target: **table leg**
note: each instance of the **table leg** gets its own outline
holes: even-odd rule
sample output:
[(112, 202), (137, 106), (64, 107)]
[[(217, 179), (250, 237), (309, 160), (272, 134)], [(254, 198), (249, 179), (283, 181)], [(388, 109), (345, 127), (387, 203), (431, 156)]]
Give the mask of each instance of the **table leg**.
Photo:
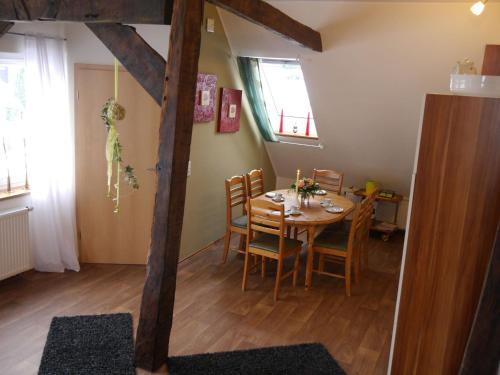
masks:
[(314, 240), (316, 227), (314, 226), (308, 226), (307, 231), (308, 229), (308, 241), (307, 254), (306, 277), (306, 290), (310, 288), (312, 283), (313, 265), (314, 258), (313, 247)]
[(396, 202), (395, 212), (394, 216), (394, 220), (393, 222), (396, 226), (397, 224), (398, 214), (399, 210), (400, 202)]

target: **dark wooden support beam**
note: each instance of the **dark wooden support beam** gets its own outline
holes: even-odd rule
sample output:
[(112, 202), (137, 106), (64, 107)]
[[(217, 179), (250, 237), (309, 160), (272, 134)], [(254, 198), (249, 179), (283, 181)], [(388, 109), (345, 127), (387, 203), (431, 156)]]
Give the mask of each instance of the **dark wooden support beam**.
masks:
[(144, 288), (136, 340), (135, 357), (136, 366), (152, 371), (156, 370), (166, 363), (172, 324), (177, 271), (186, 191), (187, 172), (193, 124), (196, 85), (201, 41), (201, 29), (203, 18), (203, 0), (174, 0), (170, 45), (166, 73), (165, 97), (162, 107), (157, 172), (157, 188), (151, 237), (151, 243), (146, 280)]
[(93, 32), (123, 65), (128, 71), (155, 100), (160, 105), (162, 105), (163, 99), (164, 76), (166, 69), (166, 63), (162, 56), (153, 49), (136, 31), (133, 27), (119, 24), (87, 23), (87, 27)]
[(271, 5), (261, 0), (207, 0), (210, 2), (253, 23), (257, 24), (283, 37), (293, 41), (307, 48), (320, 52), (323, 50), (321, 37), (320, 33), (305, 25), (293, 19)]
[(66, 0), (0, 0), (0, 20), (17, 21), (49, 20), (58, 21), (124, 23), (147, 24), (170, 24), (173, 0), (114, 0), (110, 1)]
[(14, 23), (12, 22), (1, 22), (0, 20), (0, 37), (2, 36), (10, 30), (14, 25)]

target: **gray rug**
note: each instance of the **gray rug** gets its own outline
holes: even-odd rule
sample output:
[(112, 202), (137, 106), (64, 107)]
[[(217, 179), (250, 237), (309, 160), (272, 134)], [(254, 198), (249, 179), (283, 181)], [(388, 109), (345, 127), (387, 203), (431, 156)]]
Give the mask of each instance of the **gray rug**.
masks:
[(43, 354), (39, 370), (39, 375), (132, 375), (136, 374), (133, 363), (134, 349), (132, 322), (132, 316), (128, 314), (114, 314), (110, 315), (63, 317), (55, 317), (52, 321)]
[[(64, 317), (57, 317), (52, 320), (38, 375), (134, 375), (135, 371), (133, 363), (134, 353), (132, 318), (131, 314), (114, 314), (110, 315)], [(263, 348), (257, 349), (174, 357), (168, 359), (169, 375), (176, 375), (345, 375), (345, 373), (322, 344), (302, 344), (288, 346)]]
[(345, 375), (344, 371), (331, 356), (325, 347), (320, 344), (303, 344), (297, 345), (228, 352), (203, 354), (168, 358), (169, 375), (298, 375)]

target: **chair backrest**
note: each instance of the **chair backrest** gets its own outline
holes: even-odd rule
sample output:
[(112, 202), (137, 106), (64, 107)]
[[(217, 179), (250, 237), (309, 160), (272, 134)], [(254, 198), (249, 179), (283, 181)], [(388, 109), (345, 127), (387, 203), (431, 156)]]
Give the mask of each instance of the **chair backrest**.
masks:
[(226, 180), (225, 179), (226, 196), (227, 218), (227, 222), (230, 223), (232, 219), (232, 209), (240, 205), (242, 206), (242, 213), (245, 214), (246, 210), (247, 193), (246, 182), (244, 176), (234, 176)]
[(247, 195), (251, 198), (255, 198), (263, 194), (264, 194), (264, 178), (262, 168), (257, 170), (253, 170), (246, 174)]
[(283, 249), (285, 234), (285, 221), (284, 204), (276, 203), (260, 199), (249, 199), (247, 203), (248, 218), (247, 235), (247, 242), (251, 241), (255, 232), (266, 233), (280, 237), (279, 244), (280, 253)]
[(348, 252), (352, 252), (353, 248), (361, 244), (368, 239), (369, 232), (371, 225), (373, 209), (374, 202), (376, 197), (376, 191), (359, 203), (356, 206), (350, 230), (348, 244)]
[(343, 177), (344, 177), (343, 173), (338, 172), (331, 170), (325, 170), (313, 169), (313, 178), (320, 186), (320, 188), (340, 195), (341, 193), (343, 182)]
[(366, 228), (366, 237), (368, 237), (370, 229), (372, 224), (372, 220), (374, 209), (375, 201), (379, 191), (375, 190), (369, 195), (365, 198), (365, 211), (363, 219), (364, 219)]

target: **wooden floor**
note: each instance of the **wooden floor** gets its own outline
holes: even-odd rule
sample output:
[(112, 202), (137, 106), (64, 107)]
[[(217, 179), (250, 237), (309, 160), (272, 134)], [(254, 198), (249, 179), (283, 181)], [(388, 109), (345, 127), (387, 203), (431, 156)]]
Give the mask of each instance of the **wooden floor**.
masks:
[[(242, 258), (233, 253), (226, 265), (220, 265), (221, 251), (220, 243), (182, 263), (179, 271), (174, 323), (171, 345), (171, 355), (177, 355), (308, 342), (322, 342), (348, 374), (386, 374), (403, 241), (402, 236), (396, 236), (387, 244), (376, 238), (370, 239), (369, 266), (364, 272), (361, 282), (353, 288), (353, 295), (349, 298), (345, 297), (343, 282), (331, 278), (314, 276), (313, 290), (305, 291), (303, 285), (305, 272), (301, 272), (300, 287), (293, 289), (290, 280), (284, 281), (280, 302), (272, 303), (273, 275), (262, 281), (259, 275), (251, 275), (249, 285), (250, 291), (241, 292)], [(83, 265), (80, 273), (48, 274), (31, 272), (0, 282), (0, 374), (36, 374), (51, 319), (55, 316), (125, 312), (131, 312), (137, 321), (145, 268), (138, 266)]]

